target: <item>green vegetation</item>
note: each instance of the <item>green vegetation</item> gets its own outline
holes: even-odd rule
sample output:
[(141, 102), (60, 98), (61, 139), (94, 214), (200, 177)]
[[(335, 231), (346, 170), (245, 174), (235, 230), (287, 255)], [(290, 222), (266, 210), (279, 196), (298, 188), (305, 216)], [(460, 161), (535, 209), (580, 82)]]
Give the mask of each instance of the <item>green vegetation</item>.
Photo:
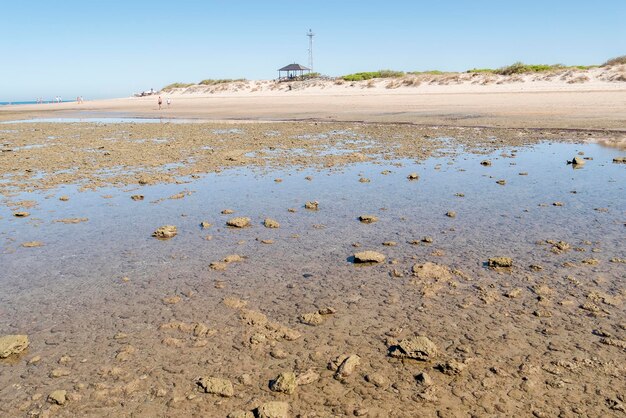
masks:
[(244, 78), (239, 78), (241, 79), (206, 79), (199, 82), (198, 84), (203, 85), (213, 85), (229, 83), (234, 82), (243, 82), (248, 81)]
[(401, 77), (405, 75), (405, 73), (401, 71), (387, 70), (380, 70), (373, 72), (363, 72), (346, 75), (342, 76), (341, 78), (346, 81), (359, 81), (368, 80), (376, 78), (397, 78)]
[(306, 80), (306, 79), (310, 79), (319, 77), (322, 75), (318, 72), (310, 72), (312, 73), (303, 74), (302, 78)]
[(185, 88), (194, 85), (193, 83), (182, 83), (176, 82), (178, 83), (173, 83), (166, 86), (161, 89), (162, 91), (166, 91), (171, 90), (177, 88)]
[(554, 71), (558, 70), (575, 69), (587, 70), (588, 69), (598, 67), (596, 66), (566, 66), (561, 64), (547, 65), (544, 64), (534, 65), (525, 64), (521, 62), (517, 62), (511, 65), (497, 69), (481, 68), (483, 69), (473, 69), (466, 71), (469, 73), (488, 73), (502, 75), (509, 75), (533, 73)]
[(603, 65), (602, 63), (602, 67), (603, 67), (626, 64), (626, 55), (621, 56), (617, 57), (607, 60)]
[(429, 70), (427, 71), (415, 71), (409, 72), (406, 74), (417, 75), (441, 75), (446, 74), (446, 72), (438, 70)]

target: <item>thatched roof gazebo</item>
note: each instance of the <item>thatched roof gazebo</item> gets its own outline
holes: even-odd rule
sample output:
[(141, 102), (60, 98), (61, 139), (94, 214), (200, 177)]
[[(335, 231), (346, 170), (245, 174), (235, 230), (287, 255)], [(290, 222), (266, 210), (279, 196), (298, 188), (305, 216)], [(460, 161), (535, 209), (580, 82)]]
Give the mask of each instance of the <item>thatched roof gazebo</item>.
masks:
[(303, 66), (299, 64), (294, 63), (286, 66), (278, 70), (279, 75), (278, 78), (279, 81), (290, 81), (294, 80), (303, 79), (305, 73), (308, 74), (311, 72), (311, 69)]

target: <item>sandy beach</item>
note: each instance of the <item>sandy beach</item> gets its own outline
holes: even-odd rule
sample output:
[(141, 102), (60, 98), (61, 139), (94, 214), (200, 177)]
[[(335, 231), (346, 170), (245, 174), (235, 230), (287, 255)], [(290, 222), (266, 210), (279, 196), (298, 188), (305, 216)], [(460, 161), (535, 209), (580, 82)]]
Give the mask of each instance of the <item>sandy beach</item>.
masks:
[(4, 416), (53, 417), (85, 416), (278, 418), (293, 417), (455, 417), (504, 416), (624, 417), (626, 409), (626, 245), (626, 85), (623, 67), (511, 78), (464, 74), (353, 82), (329, 80), (282, 83), (249, 81), (217, 86), (192, 86), (160, 94), (173, 102), (159, 111), (156, 96), (0, 108), (0, 369), (0, 414)]

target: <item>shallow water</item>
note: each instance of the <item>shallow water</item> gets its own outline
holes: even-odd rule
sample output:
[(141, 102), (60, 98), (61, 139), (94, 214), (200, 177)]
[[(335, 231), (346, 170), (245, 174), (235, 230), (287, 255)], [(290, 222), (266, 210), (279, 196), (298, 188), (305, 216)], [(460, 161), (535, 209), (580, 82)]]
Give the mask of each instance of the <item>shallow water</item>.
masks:
[[(291, 403), (292, 410), (317, 416), (342, 415), (361, 407), (392, 416), (432, 415), (444, 411), (451, 414), (510, 414), (534, 408), (551, 414), (564, 406), (541, 395), (553, 374), (542, 371), (535, 388), (521, 391), (520, 362), (542, 369), (553, 362), (592, 357), (608, 363), (624, 357), (621, 349), (599, 344), (592, 330), (603, 327), (624, 340), (624, 264), (608, 260), (626, 258), (625, 238), (626, 204), (626, 166), (611, 163), (617, 152), (594, 144), (542, 144), (530, 148), (501, 150), (491, 156), (463, 154), (455, 158), (432, 158), (419, 163), (409, 160), (359, 164), (325, 170), (287, 170), (264, 173), (246, 169), (230, 170), (175, 184), (80, 192), (74, 186), (13, 196), (6, 204), (29, 199), (36, 202), (28, 218), (14, 218), (12, 206), (0, 206), (0, 331), (28, 334), (32, 344), (20, 363), (0, 365), (0, 412), (51, 410), (61, 416), (119, 414), (186, 416), (193, 414), (224, 416), (236, 409), (253, 409), (262, 400), (275, 399), (266, 384), (281, 371), (316, 369), (323, 376), (317, 383), (300, 387), (296, 395), (278, 397)], [(436, 342), (447, 357), (467, 360), (471, 371), (453, 379), (422, 364), (400, 363), (386, 356), (385, 332), (402, 327), (401, 338), (423, 333)], [(620, 389), (619, 369), (577, 371), (578, 390), (567, 382), (569, 370), (560, 371), (572, 405), (584, 410), (612, 414), (604, 398), (614, 398)], [(221, 299), (232, 296), (248, 301), (248, 307), (304, 334), (298, 341), (273, 341), (250, 345), (252, 329), (238, 319), (238, 311), (224, 306)], [(412, 283), (411, 266), (428, 260), (463, 272), (450, 283)], [(209, 395), (196, 395), (194, 380), (198, 375), (214, 375), (232, 379), (240, 396), (221, 400)], [(191, 337), (157, 329), (171, 320), (205, 323), (217, 332), (203, 348), (193, 347)], [(356, 352), (363, 358), (358, 375), (343, 383), (336, 382), (325, 368), (330, 358)], [(421, 399), (412, 376), (427, 369), (437, 383), (437, 402)], [(328, 306), (339, 312), (320, 327), (298, 324), (298, 315)], [(385, 254), (389, 263), (362, 267), (348, 261), (354, 252), (369, 249)], [(597, 302), (605, 312), (592, 316), (578, 308), (594, 293), (616, 299), (614, 304)], [(45, 404), (47, 393), (61, 387), (77, 396), (65, 408)], [(513, 270), (493, 271), (483, 265), (492, 256), (513, 257)], [(381, 391), (362, 378), (375, 370), (397, 385)], [(179, 235), (164, 242), (151, 237), (152, 231), (165, 224), (177, 225)], [(219, 272), (207, 267), (232, 253), (246, 258)], [(68, 377), (48, 377), (62, 355), (70, 356)], [(235, 216), (251, 217), (252, 227), (239, 230), (226, 227), (226, 220)], [(573, 249), (561, 254), (554, 254), (544, 240), (567, 241)], [(581, 170), (564, 163), (580, 151), (591, 158)], [(138, 351), (123, 362), (115, 355), (128, 344)], [(360, 214), (374, 214), (381, 219), (370, 226), (357, 221)], [(521, 299), (507, 299), (502, 293), (516, 287), (523, 289)], [(267, 354), (277, 346), (289, 352), (286, 359), (276, 359)], [(585, 384), (601, 385), (602, 397), (579, 388)], [(184, 341), (181, 347), (171, 347), (163, 341), (172, 334)], [(280, 221), (280, 229), (263, 228), (266, 216)], [(178, 294), (183, 300), (173, 305), (162, 303), (162, 298)], [(319, 211), (305, 210), (305, 201), (319, 200)], [(54, 222), (66, 218), (89, 218), (77, 224)], [(22, 248), (22, 242), (43, 241), (43, 247)], [(37, 354), (43, 358), (36, 366), (25, 362)], [(539, 310), (551, 310), (549, 319), (532, 314)], [(540, 295), (539, 284), (551, 288), (550, 296)], [(410, 244), (431, 235), (433, 244)], [(167, 198), (183, 191), (191, 192), (180, 200)], [(389, 276), (393, 268), (405, 275), (401, 279)], [(580, 263), (590, 257), (598, 260), (597, 266)], [(418, 181), (406, 180), (412, 171), (421, 175)], [(488, 157), (494, 164), (486, 168), (478, 163)], [(132, 194), (144, 194), (144, 201), (130, 200)], [(119, 331), (129, 335), (123, 340), (113, 338)], [(539, 273), (528, 268), (531, 264), (544, 267)], [(556, 396), (566, 389), (549, 386)], [(523, 392), (517, 397), (507, 398), (514, 389)], [(504, 370), (502, 375), (490, 371), (491, 366)], [(359, 183), (360, 176), (370, 178), (370, 183)], [(213, 224), (202, 231), (201, 221)], [(234, 215), (219, 214), (229, 207)], [(444, 215), (455, 210), (455, 219)]]

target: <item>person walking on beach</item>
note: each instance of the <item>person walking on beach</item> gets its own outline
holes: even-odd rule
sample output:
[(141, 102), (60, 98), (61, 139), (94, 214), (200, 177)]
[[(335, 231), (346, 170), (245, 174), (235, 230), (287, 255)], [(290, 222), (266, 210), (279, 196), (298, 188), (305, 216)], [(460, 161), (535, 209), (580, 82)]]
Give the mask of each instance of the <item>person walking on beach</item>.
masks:
[(158, 107), (160, 111), (162, 107), (162, 99), (160, 95), (158, 98)]
[(166, 100), (167, 108), (169, 108), (171, 103), (171, 99), (168, 97)]

